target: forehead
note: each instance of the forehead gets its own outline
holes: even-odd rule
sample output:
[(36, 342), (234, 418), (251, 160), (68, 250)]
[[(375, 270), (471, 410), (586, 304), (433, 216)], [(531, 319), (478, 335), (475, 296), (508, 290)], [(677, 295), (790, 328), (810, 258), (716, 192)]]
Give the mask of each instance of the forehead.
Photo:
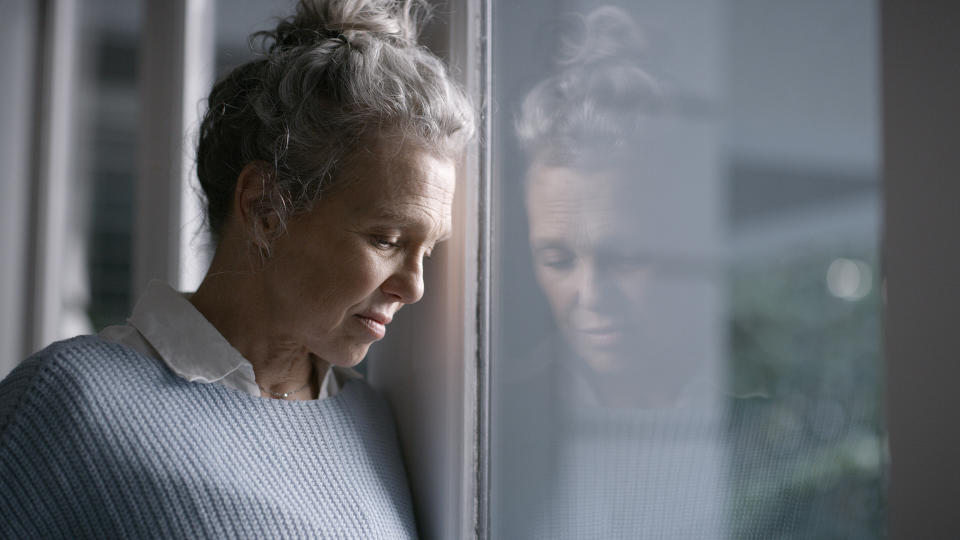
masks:
[(422, 149), (406, 147), (392, 148), (382, 146), (378, 149), (362, 153), (355, 161), (351, 173), (352, 179), (341, 195), (348, 212), (358, 219), (377, 219), (390, 221), (403, 226), (428, 228), (441, 235), (446, 234), (450, 227), (451, 211), (455, 187), (455, 166), (451, 160)]
[(531, 248), (558, 245), (585, 252), (606, 249), (624, 252), (677, 253), (708, 253), (716, 249), (720, 226), (718, 183), (708, 175), (694, 175), (680, 167), (668, 174), (656, 174), (652, 171), (638, 167), (631, 170), (613, 169), (585, 171), (563, 167), (538, 167), (531, 168), (528, 175), (526, 201), (530, 230)]
[(615, 236), (624, 228), (629, 228), (636, 215), (638, 209), (627, 201), (630, 197), (626, 190), (628, 186), (613, 174), (606, 172), (587, 173), (564, 167), (534, 167), (530, 172), (527, 181), (526, 203), (532, 238), (551, 238), (583, 241)]

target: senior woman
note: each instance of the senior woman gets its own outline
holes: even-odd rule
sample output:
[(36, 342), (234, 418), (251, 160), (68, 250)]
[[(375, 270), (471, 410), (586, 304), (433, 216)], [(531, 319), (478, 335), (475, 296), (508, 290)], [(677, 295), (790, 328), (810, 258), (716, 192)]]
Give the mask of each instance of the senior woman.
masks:
[(421, 3), (408, 0), (301, 0), (295, 15), (264, 34), (262, 55), (232, 71), (213, 88), (201, 128), (197, 165), (216, 251), (209, 271), (195, 295), (181, 295), (160, 282), (151, 282), (126, 325), (56, 343), (23, 362), (0, 386), (0, 537), (413, 537), (415, 532), (409, 493), (393, 425), (387, 405), (349, 368), (359, 363), (402, 306), (418, 301), (423, 294), (422, 263), (450, 229), (455, 160), (473, 131), (473, 116), (467, 99), (437, 58), (415, 43)]

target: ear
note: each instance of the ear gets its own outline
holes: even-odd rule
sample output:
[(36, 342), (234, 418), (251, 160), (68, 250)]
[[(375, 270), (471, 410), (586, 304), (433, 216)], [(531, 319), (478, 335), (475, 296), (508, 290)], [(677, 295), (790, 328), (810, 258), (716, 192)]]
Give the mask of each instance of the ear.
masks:
[(256, 161), (247, 164), (239, 174), (236, 184), (233, 203), (233, 209), (234, 215), (238, 216), (244, 232), (249, 241), (263, 251), (269, 252), (269, 247), (272, 241), (278, 235), (280, 226), (279, 219), (273, 210), (273, 206), (271, 169), (267, 163), (260, 161)]

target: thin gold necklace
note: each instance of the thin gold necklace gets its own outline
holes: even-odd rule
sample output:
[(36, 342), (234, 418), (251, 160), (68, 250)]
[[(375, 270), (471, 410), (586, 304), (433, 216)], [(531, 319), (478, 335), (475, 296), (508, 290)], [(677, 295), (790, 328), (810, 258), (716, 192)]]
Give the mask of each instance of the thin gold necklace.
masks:
[(309, 382), (302, 387), (296, 390), (285, 392), (275, 392), (263, 387), (264, 386), (257, 385), (261, 390), (270, 394), (275, 398), (284, 399), (288, 397), (303, 391), (309, 387), (311, 383)]

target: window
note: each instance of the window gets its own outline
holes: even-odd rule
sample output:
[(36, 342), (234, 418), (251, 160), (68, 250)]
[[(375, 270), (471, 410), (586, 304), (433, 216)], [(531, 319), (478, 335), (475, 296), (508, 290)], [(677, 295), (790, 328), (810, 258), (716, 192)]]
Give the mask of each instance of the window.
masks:
[(878, 260), (880, 208), (876, 12), (871, 4), (737, 2), (669, 3), (601, 3), (493, 2), (493, 176), (494, 248), (491, 448), (491, 536), (534, 538), (723, 538), (875, 538), (884, 532), (886, 470)]

